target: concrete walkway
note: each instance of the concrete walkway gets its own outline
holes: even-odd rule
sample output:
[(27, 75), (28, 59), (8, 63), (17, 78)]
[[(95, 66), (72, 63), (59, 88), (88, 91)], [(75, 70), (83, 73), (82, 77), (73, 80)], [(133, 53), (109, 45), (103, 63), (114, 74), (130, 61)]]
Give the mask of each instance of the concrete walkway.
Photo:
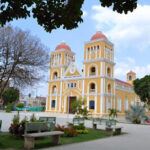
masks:
[(72, 144), (64, 146), (60, 146), (52, 148), (46, 148), (42, 150), (150, 150), (150, 126), (148, 125), (140, 125), (124, 124), (120, 124), (118, 125), (124, 127), (123, 131), (127, 132), (129, 133), (125, 135), (108, 138), (97, 140), (86, 142), (74, 144)]

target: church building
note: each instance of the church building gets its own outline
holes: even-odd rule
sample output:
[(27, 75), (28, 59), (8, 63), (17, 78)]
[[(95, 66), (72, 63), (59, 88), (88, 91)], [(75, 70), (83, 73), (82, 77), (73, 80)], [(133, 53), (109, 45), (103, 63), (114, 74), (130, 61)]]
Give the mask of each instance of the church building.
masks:
[(85, 42), (84, 49), (84, 53), (83, 70), (81, 71), (76, 67), (75, 60), (75, 54), (67, 44), (63, 42), (57, 46), (53, 52), (51, 52), (50, 61), (50, 70), (48, 85), (49, 83), (48, 91), (48, 95), (46, 105), (46, 111), (56, 113), (72, 113), (71, 104), (75, 101), (79, 99), (86, 99), (86, 105), (91, 115), (104, 116), (108, 115), (108, 108), (114, 108), (118, 110), (120, 116), (125, 115), (125, 110), (129, 110), (131, 105), (135, 105), (137, 102), (137, 97), (133, 90), (132, 81), (136, 78), (136, 74), (131, 71), (127, 73), (127, 81), (122, 81), (114, 77), (114, 68), (115, 64), (114, 59), (114, 46), (104, 34), (99, 31), (91, 37), (90, 41)]

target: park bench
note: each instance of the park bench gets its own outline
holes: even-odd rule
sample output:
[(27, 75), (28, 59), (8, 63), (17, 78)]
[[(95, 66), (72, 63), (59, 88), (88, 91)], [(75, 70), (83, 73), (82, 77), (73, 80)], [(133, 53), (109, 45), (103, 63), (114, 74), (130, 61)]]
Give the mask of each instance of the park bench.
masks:
[(93, 124), (93, 128), (96, 129), (97, 129), (97, 125), (102, 125), (102, 124), (106, 125), (107, 119), (101, 118), (93, 118), (92, 122)]
[(73, 125), (82, 125), (80, 124), (84, 125), (84, 120), (86, 119), (82, 118), (73, 118)]
[(59, 144), (60, 142), (60, 136), (64, 134), (64, 132), (58, 131), (53, 131), (49, 132), (41, 132), (37, 133), (25, 134), (24, 137), (24, 148), (27, 149), (31, 149), (35, 147), (35, 139), (40, 137), (51, 136), (51, 142), (55, 144)]
[(104, 124), (105, 125), (105, 129), (108, 133), (108, 134), (112, 135), (114, 130), (115, 134), (119, 135), (120, 133), (121, 135), (122, 127), (120, 127), (116, 126), (116, 122), (117, 121), (108, 119), (100, 118), (93, 118), (92, 123), (93, 121), (93, 129), (97, 129), (97, 125), (101, 125)]
[(29, 133), (38, 132), (50, 131), (54, 130), (55, 126), (52, 122), (28, 122), (26, 123), (25, 124), (25, 133), (24, 131), (25, 134)]
[(53, 131), (55, 127), (54, 123), (53, 122), (49, 122), (47, 121), (45, 122), (29, 122), (25, 123), (25, 127), (24, 142), (24, 147), (25, 149), (29, 149), (34, 148), (35, 143), (35, 139), (39, 137), (50, 136), (52, 137), (52, 143), (57, 144), (59, 144), (59, 137), (65, 133), (58, 131)]
[(1, 132), (2, 121), (1, 119), (0, 122), (0, 130)]
[(40, 117), (39, 120), (44, 121), (51, 122), (55, 124), (56, 126), (56, 117)]

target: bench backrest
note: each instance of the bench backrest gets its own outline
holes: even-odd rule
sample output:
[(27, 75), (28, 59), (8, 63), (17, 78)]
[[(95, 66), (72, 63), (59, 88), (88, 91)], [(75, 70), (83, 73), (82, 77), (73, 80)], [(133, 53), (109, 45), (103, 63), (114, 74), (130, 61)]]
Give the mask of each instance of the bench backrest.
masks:
[(116, 121), (114, 120), (107, 120), (106, 122), (106, 126), (109, 127), (116, 125)]
[(73, 124), (84, 124), (84, 118), (73, 118)]
[(0, 122), (0, 130), (1, 132), (2, 121), (1, 119)]
[(50, 131), (54, 130), (55, 126), (52, 122), (29, 122), (25, 123), (25, 134), (26, 134), (30, 132), (39, 132)]
[(100, 118), (93, 118), (92, 120), (93, 124), (96, 123), (100, 122)]
[(107, 120), (108, 119), (101, 118), (100, 120), (100, 124), (106, 124)]
[(43, 119), (45, 121), (54, 123), (56, 126), (56, 117), (41, 117), (38, 119), (42, 121)]

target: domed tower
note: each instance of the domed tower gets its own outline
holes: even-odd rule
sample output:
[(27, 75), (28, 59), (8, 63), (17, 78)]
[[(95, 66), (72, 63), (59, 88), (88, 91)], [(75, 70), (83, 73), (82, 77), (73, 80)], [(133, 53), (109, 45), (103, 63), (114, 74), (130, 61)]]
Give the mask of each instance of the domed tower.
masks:
[(50, 58), (50, 80), (54, 80), (62, 78), (62, 76), (65, 71), (71, 62), (75, 61), (75, 54), (72, 52), (70, 47), (64, 42), (62, 42), (62, 43), (57, 46), (56, 45), (55, 51), (52, 52)]
[(133, 82), (136, 78), (136, 73), (131, 70), (131, 71), (127, 73), (127, 81), (129, 84), (133, 84)]
[(61, 112), (62, 90), (62, 80), (64, 73), (68, 67), (71, 62), (75, 61), (75, 54), (72, 52), (70, 47), (64, 42), (63, 42), (57, 46), (53, 52), (51, 52), (50, 59), (49, 79), (48, 85), (49, 83), (48, 94), (48, 100), (46, 108), (46, 111)]
[[(99, 113), (103, 116), (106, 112), (107, 114), (108, 109), (114, 107), (114, 97), (115, 93), (114, 86), (114, 64), (115, 66), (114, 59), (114, 50), (113, 45), (104, 34), (100, 31), (98, 31), (91, 37), (90, 41), (86, 42), (84, 48), (84, 66), (85, 86), (86, 84), (84, 93), (87, 93), (87, 98), (86, 96), (87, 101), (87, 105), (89, 108), (90, 102), (94, 100), (95, 112), (95, 113)], [(93, 97), (92, 96), (95, 95), (94, 99)]]

